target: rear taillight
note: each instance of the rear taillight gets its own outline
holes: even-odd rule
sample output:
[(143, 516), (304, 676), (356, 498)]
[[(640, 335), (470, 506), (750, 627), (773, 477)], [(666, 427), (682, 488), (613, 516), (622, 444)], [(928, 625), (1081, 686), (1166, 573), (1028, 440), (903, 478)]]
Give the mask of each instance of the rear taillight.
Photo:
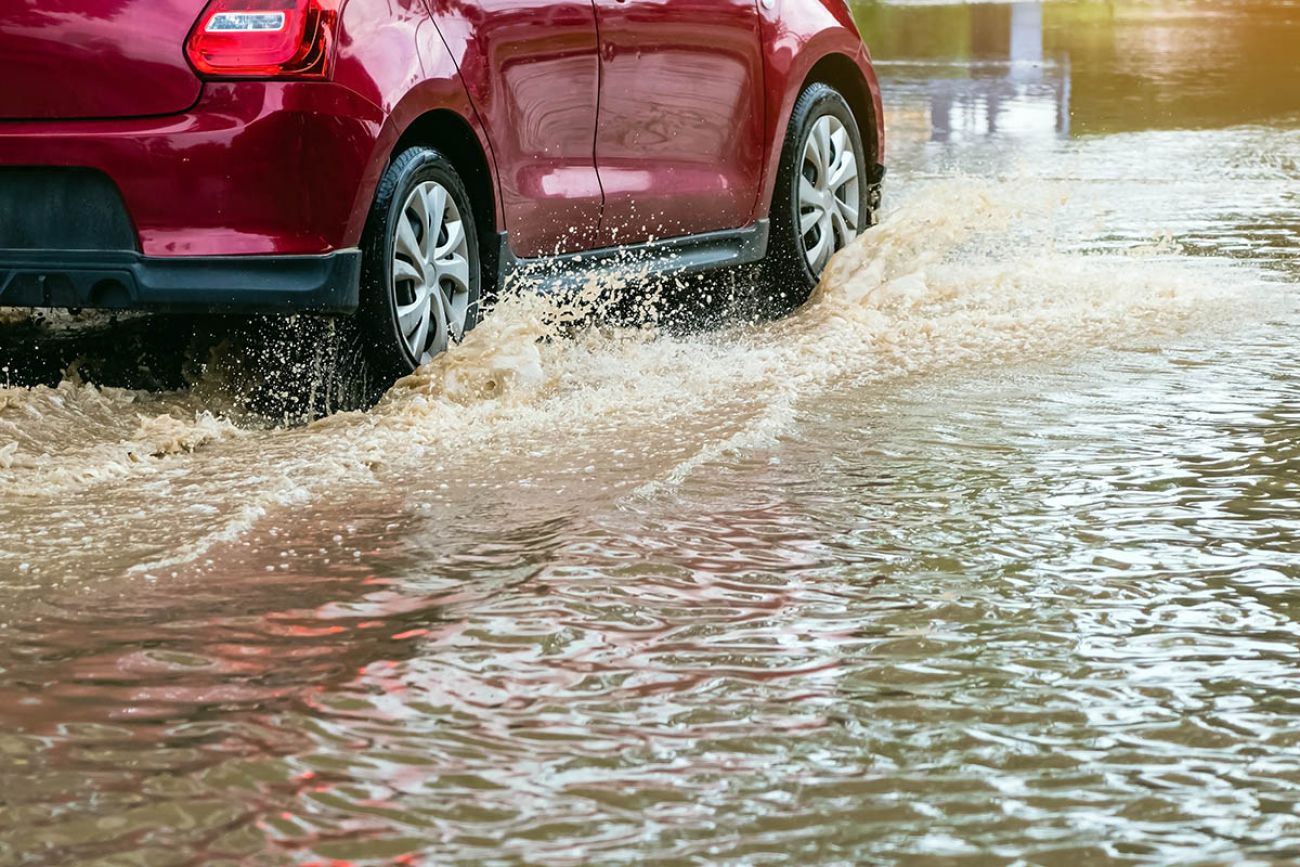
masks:
[(189, 61), (202, 76), (217, 78), (326, 78), (331, 74), (340, 7), (345, 0), (211, 0), (191, 32), (186, 47)]

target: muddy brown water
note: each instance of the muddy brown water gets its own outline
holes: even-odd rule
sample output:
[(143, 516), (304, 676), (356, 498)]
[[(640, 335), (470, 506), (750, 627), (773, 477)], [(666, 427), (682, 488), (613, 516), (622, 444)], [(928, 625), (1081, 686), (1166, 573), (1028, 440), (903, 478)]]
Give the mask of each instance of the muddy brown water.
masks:
[(1300, 859), (1300, 349), (1294, 288), (1300, 271), (1300, 6), (1220, 2), (859, 6), (877, 56), (891, 115), (890, 183), (885, 222), (839, 259), (812, 304), (789, 320), (684, 336), (607, 326), (548, 336), (545, 304), (524, 298), (502, 305), (463, 347), (394, 389), (379, 407), (292, 430), (263, 430), (226, 419), (219, 382), (172, 394), (76, 385), (0, 392), (0, 864), (378, 863), (962, 863), (1287, 863)]

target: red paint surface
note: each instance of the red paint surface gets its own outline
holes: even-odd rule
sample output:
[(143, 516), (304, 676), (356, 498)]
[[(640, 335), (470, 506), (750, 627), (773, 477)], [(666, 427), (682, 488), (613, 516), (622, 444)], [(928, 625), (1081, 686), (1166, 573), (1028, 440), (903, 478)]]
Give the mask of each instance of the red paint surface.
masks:
[(503, 214), (516, 253), (524, 257), (593, 247), (601, 215), (601, 189), (592, 158), (600, 71), (595, 13), (590, 0), (429, 0), (435, 22), (461, 72), (466, 89), (486, 129), (496, 161)]
[(601, 92), (595, 155), (605, 200), (600, 239), (601, 246), (743, 226), (749, 223), (764, 171), (764, 66), (755, 0), (596, 0), (601, 46)]
[(8, 2), (0, 17), (0, 119), (67, 118), (93, 118), (170, 114), (192, 107), (200, 95), (201, 83), (184, 58), (183, 44), (207, 0), (43, 0), (39, 3)]
[[(49, 0), (6, 13), (0, 25), (0, 166), (79, 166), (100, 169), (117, 184), (137, 229), (141, 251), (156, 256), (320, 253), (358, 245), (378, 180), (403, 134), (427, 112), (450, 112), (474, 133), (492, 174), (496, 226), (509, 231), (515, 254), (531, 256), (742, 226), (766, 215), (782, 138), (794, 100), (813, 66), (826, 54), (840, 53), (857, 63), (878, 107), (878, 88), (850, 16), (839, 0), (778, 0), (773, 11), (754, 0), (349, 0), (343, 8), (331, 81), (202, 81), (185, 60), (184, 44), (205, 0)], [(881, 152), (884, 131), (879, 122), (863, 136)]]

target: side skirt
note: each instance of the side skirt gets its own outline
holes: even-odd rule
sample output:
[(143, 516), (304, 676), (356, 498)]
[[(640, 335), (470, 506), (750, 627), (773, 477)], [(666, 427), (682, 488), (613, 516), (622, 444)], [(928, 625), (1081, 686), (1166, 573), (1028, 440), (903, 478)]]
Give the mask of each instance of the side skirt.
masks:
[(622, 280), (648, 281), (696, 274), (755, 263), (767, 255), (769, 222), (764, 219), (744, 228), (555, 256), (519, 259), (510, 248), (508, 233), (501, 233), (497, 286), (504, 292), (531, 291), (546, 293), (576, 292), (595, 278), (598, 284)]

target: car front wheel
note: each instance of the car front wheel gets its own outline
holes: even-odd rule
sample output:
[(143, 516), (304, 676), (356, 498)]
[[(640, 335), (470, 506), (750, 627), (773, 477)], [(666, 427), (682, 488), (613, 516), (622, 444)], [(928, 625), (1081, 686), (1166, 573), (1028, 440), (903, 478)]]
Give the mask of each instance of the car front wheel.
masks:
[(834, 253), (848, 245), (871, 223), (867, 161), (858, 125), (849, 104), (837, 90), (823, 83), (814, 83), (805, 89), (794, 106), (784, 145), (771, 212), (771, 231), (765, 278), (776, 312), (788, 312), (806, 301)]

